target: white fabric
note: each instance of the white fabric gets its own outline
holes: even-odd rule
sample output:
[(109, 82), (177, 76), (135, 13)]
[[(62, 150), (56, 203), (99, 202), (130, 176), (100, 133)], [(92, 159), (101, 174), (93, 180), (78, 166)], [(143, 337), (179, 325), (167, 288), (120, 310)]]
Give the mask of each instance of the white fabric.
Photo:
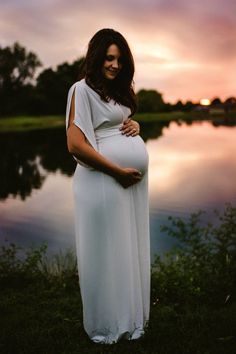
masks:
[(119, 129), (123, 121), (130, 115), (130, 108), (117, 104), (112, 100), (108, 103), (102, 101), (97, 93), (89, 87), (84, 79), (75, 83), (70, 89), (68, 95), (66, 119), (66, 128), (68, 127), (69, 115), (72, 94), (75, 92), (75, 117), (74, 122), (84, 133), (89, 143), (104, 156), (123, 167), (135, 167), (143, 173), (143, 177), (141, 181), (130, 187), (125, 189), (112, 177), (96, 170), (78, 161), (73, 180), (75, 211), (76, 247), (80, 288), (83, 308), (83, 322), (85, 330), (90, 338), (97, 343), (115, 343), (123, 337), (130, 340), (139, 338), (143, 335), (149, 319), (150, 297), (150, 247), (149, 224), (148, 181), (148, 154), (143, 140), (139, 135), (134, 137), (123, 135)]

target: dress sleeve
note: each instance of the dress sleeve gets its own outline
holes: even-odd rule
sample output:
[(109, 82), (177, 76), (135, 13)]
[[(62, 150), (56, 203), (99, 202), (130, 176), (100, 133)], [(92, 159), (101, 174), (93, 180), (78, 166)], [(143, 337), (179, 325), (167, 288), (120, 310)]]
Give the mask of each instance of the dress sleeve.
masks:
[[(83, 87), (76, 83), (71, 86), (68, 93), (66, 111), (66, 131), (69, 126), (69, 119), (71, 106), (72, 96), (75, 91), (74, 104), (75, 104), (74, 111), (75, 111), (73, 123), (78, 127), (79, 127), (84, 134), (87, 141), (97, 152), (98, 150), (94, 130), (92, 121), (92, 117), (90, 103), (86, 92)], [(84, 162), (80, 161), (77, 157), (73, 156), (76, 161), (81, 165), (88, 168), (94, 170), (91, 166), (86, 165)]]
[(75, 106), (75, 114), (73, 122), (76, 126), (80, 128), (84, 134), (89, 144), (97, 151), (97, 146), (92, 119), (92, 114), (89, 100), (85, 89), (81, 86), (76, 83), (71, 86), (68, 93), (66, 112), (66, 130), (68, 129), (71, 103), (71, 101), (74, 91), (75, 93), (75, 100), (74, 98)]

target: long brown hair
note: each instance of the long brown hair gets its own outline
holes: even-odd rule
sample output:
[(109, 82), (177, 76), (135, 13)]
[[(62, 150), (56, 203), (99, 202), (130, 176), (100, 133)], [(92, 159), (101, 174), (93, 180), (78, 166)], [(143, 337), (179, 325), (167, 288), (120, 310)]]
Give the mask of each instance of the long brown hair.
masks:
[[(99, 94), (103, 101), (108, 102), (112, 97), (117, 103), (125, 105), (131, 109), (131, 117), (137, 111), (137, 101), (133, 87), (133, 82), (134, 70), (135, 70), (133, 57), (126, 39), (118, 32), (112, 29), (104, 28), (106, 29), (99, 30), (92, 38), (89, 43), (86, 56), (80, 68), (80, 72), (79, 79), (85, 78), (86, 83)], [(105, 59), (108, 47), (113, 44), (116, 44), (121, 52), (121, 57), (122, 67), (119, 73), (112, 81), (105, 78), (102, 73), (102, 69)]]

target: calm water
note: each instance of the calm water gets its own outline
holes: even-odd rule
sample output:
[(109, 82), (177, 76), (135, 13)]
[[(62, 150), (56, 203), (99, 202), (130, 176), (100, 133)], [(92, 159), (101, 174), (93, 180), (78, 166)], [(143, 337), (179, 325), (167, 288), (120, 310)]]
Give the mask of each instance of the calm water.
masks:
[[(216, 222), (213, 212), (215, 208), (222, 210), (226, 202), (236, 203), (236, 198), (236, 127), (222, 124), (216, 126), (209, 122), (195, 122), (191, 124), (171, 122), (168, 126), (154, 123), (142, 125), (142, 136), (146, 143), (150, 158), (149, 171), (149, 187), (151, 242), (152, 260), (155, 253), (161, 255), (172, 247), (177, 242), (167, 235), (160, 232), (160, 225), (166, 224), (169, 215), (180, 216), (186, 219), (192, 212), (202, 209), (207, 212), (204, 217), (206, 221)], [(75, 163), (66, 150), (65, 129), (54, 129), (56, 130), (38, 131), (28, 133), (0, 134), (0, 244), (6, 239), (21, 246), (36, 246), (47, 240), (50, 254), (69, 247), (75, 248), (73, 216), (72, 176), (75, 168)]]

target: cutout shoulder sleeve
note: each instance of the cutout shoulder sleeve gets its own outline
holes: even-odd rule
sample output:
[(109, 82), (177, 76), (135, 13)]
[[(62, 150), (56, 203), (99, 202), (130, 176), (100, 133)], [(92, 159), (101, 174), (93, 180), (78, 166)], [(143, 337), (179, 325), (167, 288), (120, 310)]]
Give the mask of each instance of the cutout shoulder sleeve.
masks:
[[(68, 93), (66, 111), (66, 130), (68, 129), (69, 123), (69, 118), (73, 93), (75, 92), (74, 103), (75, 104), (74, 111), (75, 112), (74, 117), (73, 123), (81, 129), (85, 136), (88, 143), (97, 151), (98, 151), (94, 130), (92, 119), (92, 112), (89, 99), (86, 91), (84, 87), (77, 82), (71, 86)], [(89, 167), (85, 164), (79, 160), (74, 156), (77, 162), (84, 166)]]

